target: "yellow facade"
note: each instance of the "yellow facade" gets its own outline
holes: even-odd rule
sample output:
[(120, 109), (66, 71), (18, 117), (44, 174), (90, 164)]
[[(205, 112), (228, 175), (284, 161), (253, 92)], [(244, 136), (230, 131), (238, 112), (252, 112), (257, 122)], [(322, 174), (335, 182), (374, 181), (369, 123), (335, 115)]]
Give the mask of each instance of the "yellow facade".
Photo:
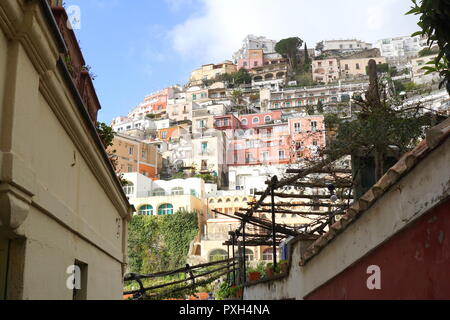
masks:
[(341, 76), (345, 78), (351, 76), (366, 76), (366, 68), (368, 65), (370, 60), (375, 60), (377, 64), (383, 64), (387, 63), (386, 58), (384, 57), (376, 57), (372, 58), (349, 59), (340, 59), (340, 64)]
[(221, 64), (213, 64), (203, 65), (202, 67), (191, 72), (190, 79), (191, 84), (198, 84), (205, 80), (212, 80), (216, 78), (216, 76), (223, 74), (228, 74), (232, 73), (237, 72), (237, 66), (230, 61), (226, 61)]

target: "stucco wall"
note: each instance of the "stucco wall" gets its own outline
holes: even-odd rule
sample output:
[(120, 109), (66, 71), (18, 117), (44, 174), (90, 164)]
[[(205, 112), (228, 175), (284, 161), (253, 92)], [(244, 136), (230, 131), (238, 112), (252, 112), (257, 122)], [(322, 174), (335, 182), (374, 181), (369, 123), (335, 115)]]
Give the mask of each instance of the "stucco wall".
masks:
[(85, 107), (68, 79), (69, 75), (58, 61), (62, 50), (54, 43), (58, 37), (50, 28), (51, 22), (45, 16), (42, 1), (5, 0), (0, 2), (0, 228), (0, 237), (7, 237), (11, 244), (8, 258), (7, 299), (72, 299), (73, 291), (67, 287), (67, 268), (78, 261), (87, 265), (88, 279), (86, 289), (88, 299), (122, 299), (122, 278), (127, 260), (127, 223), (132, 211), (109, 162)]
[[(387, 241), (392, 237), (448, 198), (450, 193), (450, 138), (435, 150), (423, 160), (408, 174), (396, 184), (355, 222), (339, 235), (318, 254), (303, 267), (299, 267), (300, 255), (300, 243), (296, 244), (293, 249), (292, 265), (290, 271), (289, 276), (281, 280), (269, 282), (247, 287), (244, 294), (245, 300), (264, 299), (273, 300), (289, 298), (294, 298), (300, 300), (335, 277)], [(396, 268), (396, 264), (388, 264), (401, 276), (402, 270)], [(403, 291), (406, 297), (407, 292)]]

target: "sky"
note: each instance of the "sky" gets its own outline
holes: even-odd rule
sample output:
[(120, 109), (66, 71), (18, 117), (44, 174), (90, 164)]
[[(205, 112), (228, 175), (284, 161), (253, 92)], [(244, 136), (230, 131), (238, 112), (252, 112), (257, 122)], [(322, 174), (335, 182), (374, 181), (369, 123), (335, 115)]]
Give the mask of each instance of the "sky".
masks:
[(276, 40), (296, 36), (301, 37), (312, 49), (320, 40), (343, 39), (358, 39), (372, 43), (384, 38), (409, 35), (418, 30), (417, 16), (405, 16), (411, 5), (409, 0), (324, 0), (318, 1), (294, 0), (79, 0), (65, 0), (66, 7), (78, 6), (80, 10), (80, 28), (75, 31), (86, 61), (96, 76), (94, 84), (102, 106), (98, 120), (110, 124), (114, 117), (126, 115), (149, 94), (175, 84), (186, 84), (191, 71), (205, 64), (231, 60), (233, 53), (241, 47), (243, 39), (249, 34), (266, 37)]

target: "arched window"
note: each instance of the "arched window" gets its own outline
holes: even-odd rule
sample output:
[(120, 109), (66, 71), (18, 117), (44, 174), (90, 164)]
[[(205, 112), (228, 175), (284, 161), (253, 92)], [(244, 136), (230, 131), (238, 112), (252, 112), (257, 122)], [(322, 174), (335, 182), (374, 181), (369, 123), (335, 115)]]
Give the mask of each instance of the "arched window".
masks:
[(144, 205), (140, 207), (138, 213), (140, 215), (150, 216), (153, 215), (153, 206), (149, 205)]
[(254, 117), (252, 121), (253, 123), (254, 124), (258, 124), (260, 121), (259, 117)]
[(263, 261), (272, 261), (273, 259), (273, 250), (272, 248), (268, 248), (263, 251)]
[(218, 203), (223, 203), (223, 201), (224, 200), (220, 199), (219, 198)]
[(172, 215), (174, 211), (173, 209), (173, 205), (169, 204), (164, 204), (160, 206), (158, 210), (158, 215)]
[(208, 202), (212, 204), (213, 202), (214, 204), (214, 199), (212, 199)]
[(248, 125), (248, 120), (244, 118), (244, 119), (241, 120), (241, 124), (244, 125)]
[(266, 116), (265, 119), (265, 123), (268, 123), (272, 121), (272, 120), (271, 116)]
[(239, 202), (239, 198), (235, 198), (234, 201), (235, 202)]
[(252, 250), (248, 249), (246, 249), (245, 252), (245, 261), (254, 261), (254, 254)]
[(231, 199), (227, 198), (226, 201), (226, 203), (231, 203)]
[(211, 252), (209, 256), (209, 260), (210, 262), (226, 260), (228, 257), (228, 255), (226, 251), (222, 249), (216, 249)]
[(172, 195), (183, 195), (184, 193), (184, 189), (180, 187), (175, 187), (177, 188), (173, 188), (171, 192)]
[(244, 199), (241, 201), (246, 202), (249, 200), (247, 198), (242, 198)]
[(158, 188), (153, 191), (153, 196), (165, 196), (166, 194), (165, 190), (161, 188)]

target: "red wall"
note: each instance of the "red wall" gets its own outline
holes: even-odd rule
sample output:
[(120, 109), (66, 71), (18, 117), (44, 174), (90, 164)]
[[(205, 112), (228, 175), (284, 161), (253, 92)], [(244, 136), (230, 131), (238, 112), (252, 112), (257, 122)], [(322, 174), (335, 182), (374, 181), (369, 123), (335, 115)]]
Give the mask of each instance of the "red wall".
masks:
[[(419, 299), (450, 299), (450, 200), (447, 200), (444, 204), (429, 212), (424, 216), (371, 253), (357, 262), (342, 273), (306, 297), (307, 300), (327, 300), (331, 299), (340, 300), (361, 300), (384, 299), (388, 300)], [(381, 290), (368, 290), (366, 283), (371, 274), (367, 274), (367, 268), (372, 265), (378, 265), (381, 269)]]

